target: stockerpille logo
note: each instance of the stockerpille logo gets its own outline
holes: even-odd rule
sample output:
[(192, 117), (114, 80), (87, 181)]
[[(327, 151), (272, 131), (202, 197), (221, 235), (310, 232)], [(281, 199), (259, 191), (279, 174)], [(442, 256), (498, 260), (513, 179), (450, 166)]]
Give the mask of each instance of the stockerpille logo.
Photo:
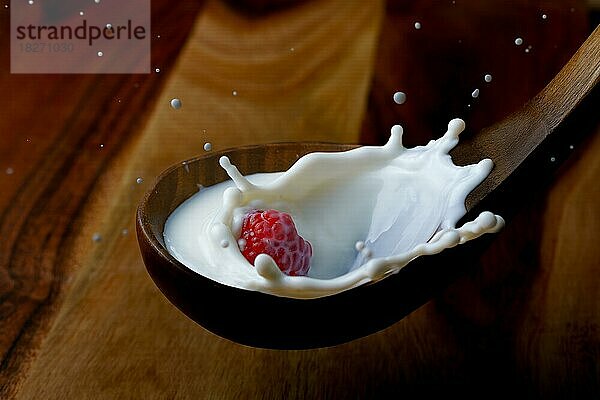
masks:
[(11, 73), (150, 73), (150, 0), (14, 0), (10, 2), (11, 14)]

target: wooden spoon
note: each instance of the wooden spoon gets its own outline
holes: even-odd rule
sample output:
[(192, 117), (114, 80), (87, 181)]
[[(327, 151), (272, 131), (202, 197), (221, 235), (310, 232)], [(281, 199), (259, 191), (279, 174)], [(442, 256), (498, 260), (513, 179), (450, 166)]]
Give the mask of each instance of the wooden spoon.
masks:
[[(372, 333), (391, 325), (428, 300), (465, 270), (459, 266), (471, 265), (494, 236), (490, 235), (432, 256), (420, 257), (396, 274), (375, 283), (361, 286), (329, 297), (306, 300), (286, 298), (235, 288), (220, 284), (192, 271), (173, 258), (166, 250), (163, 235), (165, 221), (174, 209), (197, 190), (197, 183), (210, 185), (229, 179), (218, 165), (219, 156), (226, 155), (246, 174), (285, 170), (303, 154), (316, 151), (341, 151), (356, 147), (351, 145), (306, 143), (289, 143), (262, 145), (232, 149), (187, 161), (171, 168), (162, 174), (139, 206), (136, 221), (138, 240), (145, 265), (153, 280), (169, 300), (192, 319), (218, 335), (248, 345), (273, 348), (305, 348), (335, 345)], [(458, 163), (473, 163), (489, 156), (497, 165), (490, 175), (466, 200), (467, 210), (471, 213), (484, 206), (496, 212), (505, 213), (518, 206), (520, 197), (512, 195), (517, 184), (529, 189), (543, 176), (548, 176), (547, 169), (556, 167), (570, 152), (569, 145), (573, 145), (589, 131), (584, 127), (598, 124), (598, 82), (600, 75), (600, 30), (596, 29), (551, 83), (519, 111), (497, 124), (463, 140), (452, 154)]]

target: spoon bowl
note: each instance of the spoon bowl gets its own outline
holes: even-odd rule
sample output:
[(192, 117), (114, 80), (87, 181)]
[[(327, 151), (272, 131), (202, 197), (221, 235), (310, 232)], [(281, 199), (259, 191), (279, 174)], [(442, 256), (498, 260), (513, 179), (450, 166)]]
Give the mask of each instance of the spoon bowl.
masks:
[[(147, 194), (137, 211), (137, 234), (143, 260), (151, 277), (162, 292), (171, 302), (193, 320), (214, 333), (237, 342), (257, 347), (296, 349), (336, 345), (380, 330), (397, 321), (429, 298), (448, 276), (438, 266), (453, 262), (451, 252), (435, 259), (435, 264), (418, 259), (398, 273), (375, 284), (369, 284), (331, 296), (312, 299), (298, 299), (282, 297), (228, 286), (214, 281), (199, 274), (182, 264), (167, 251), (163, 236), (164, 225), (169, 215), (184, 201), (198, 191), (197, 182), (206, 187), (229, 179), (217, 162), (224, 154), (245, 173), (285, 171), (301, 156), (314, 151), (346, 151), (356, 145), (316, 143), (281, 143), (246, 147), (223, 151), (193, 159), (172, 167), (159, 176), (155, 185)], [(464, 260), (474, 255), (474, 246), (469, 243), (452, 252), (456, 258)]]

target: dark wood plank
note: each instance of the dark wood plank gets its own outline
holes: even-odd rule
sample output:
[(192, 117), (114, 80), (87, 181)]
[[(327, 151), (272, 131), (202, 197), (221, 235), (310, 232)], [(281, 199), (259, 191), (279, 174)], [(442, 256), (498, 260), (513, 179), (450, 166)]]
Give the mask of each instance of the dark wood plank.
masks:
[[(199, 2), (189, 1), (174, 5), (166, 1), (154, 1), (152, 5), (152, 65), (161, 72), (144, 75), (12, 75), (9, 71), (9, 34), (2, 35), (0, 85), (3, 95), (0, 101), (2, 139), (0, 143), (0, 157), (2, 164), (0, 203), (2, 211), (0, 219), (0, 235), (3, 239), (0, 248), (0, 318), (2, 329), (0, 340), (0, 396), (11, 391), (12, 382), (31, 360), (59, 303), (61, 290), (77, 266), (67, 259), (63, 262), (64, 251), (71, 241), (71, 232), (77, 229), (73, 223), (87, 200), (96, 181), (116, 153), (143, 125), (144, 117), (184, 42), (200, 7)], [(7, 32), (9, 27), (9, 11), (3, 8), (0, 23), (2, 31)]]

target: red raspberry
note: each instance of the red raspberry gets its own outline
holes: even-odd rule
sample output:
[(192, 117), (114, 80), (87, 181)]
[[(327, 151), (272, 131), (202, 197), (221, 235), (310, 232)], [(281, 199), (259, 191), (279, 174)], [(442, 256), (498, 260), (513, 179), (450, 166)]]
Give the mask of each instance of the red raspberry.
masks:
[(300, 236), (290, 215), (286, 213), (271, 209), (269, 210), (253, 210), (244, 217), (240, 238), (246, 241), (241, 253), (253, 266), (256, 257), (260, 254), (266, 254), (272, 257), (282, 272), (291, 276), (297, 276), (306, 275), (309, 269), (309, 264), (312, 253), (312, 245)]

